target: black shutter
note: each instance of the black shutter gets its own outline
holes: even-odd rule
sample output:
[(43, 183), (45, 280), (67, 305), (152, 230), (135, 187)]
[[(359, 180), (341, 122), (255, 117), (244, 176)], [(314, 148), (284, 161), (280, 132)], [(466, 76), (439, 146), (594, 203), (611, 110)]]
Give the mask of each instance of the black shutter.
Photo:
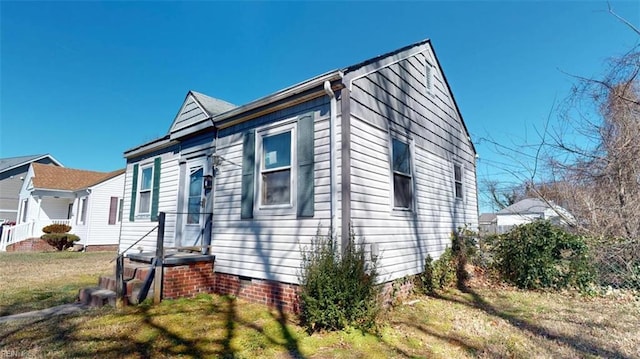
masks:
[(314, 217), (314, 125), (313, 112), (299, 117), (297, 127), (297, 214), (298, 217)]
[(130, 209), (129, 220), (134, 223), (135, 217), (135, 211), (137, 192), (138, 179), (138, 175), (139, 165), (136, 163), (133, 167), (132, 187), (131, 196), (131, 204)]
[(152, 221), (157, 221), (158, 219), (159, 195), (160, 179), (161, 159), (162, 158), (158, 157), (154, 159), (153, 179), (152, 186), (152, 194), (151, 213), (151, 217), (150, 215)]
[(244, 134), (243, 143), (242, 179), (241, 198), (241, 219), (248, 219), (253, 218), (254, 195), (255, 165), (255, 130), (252, 130)]

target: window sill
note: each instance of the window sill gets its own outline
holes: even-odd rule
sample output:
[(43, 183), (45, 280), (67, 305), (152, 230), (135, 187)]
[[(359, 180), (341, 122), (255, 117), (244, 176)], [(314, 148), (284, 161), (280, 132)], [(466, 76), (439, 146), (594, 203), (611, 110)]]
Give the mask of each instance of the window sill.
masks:
[(414, 214), (414, 210), (410, 208), (407, 208), (393, 207), (391, 213), (392, 216), (405, 217), (410, 216)]

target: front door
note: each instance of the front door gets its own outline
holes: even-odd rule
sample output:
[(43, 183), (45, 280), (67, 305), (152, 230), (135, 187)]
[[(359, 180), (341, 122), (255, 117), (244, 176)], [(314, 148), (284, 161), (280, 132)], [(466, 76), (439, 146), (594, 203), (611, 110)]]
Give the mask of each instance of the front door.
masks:
[(182, 213), (184, 226), (182, 235), (181, 246), (201, 246), (203, 242), (203, 233), (205, 225), (205, 192), (203, 186), (203, 179), (206, 160), (203, 158), (191, 160), (187, 163), (187, 179), (185, 189), (185, 204)]

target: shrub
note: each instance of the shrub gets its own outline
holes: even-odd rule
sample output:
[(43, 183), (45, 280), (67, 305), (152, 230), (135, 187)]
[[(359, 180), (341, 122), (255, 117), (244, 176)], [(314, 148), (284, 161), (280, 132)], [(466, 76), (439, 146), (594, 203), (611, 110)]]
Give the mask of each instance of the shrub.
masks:
[(42, 229), (43, 232), (47, 234), (54, 233), (68, 233), (72, 228), (71, 226), (64, 224), (50, 224), (52, 225), (48, 225), (43, 228)]
[(589, 262), (588, 249), (584, 239), (580, 236), (568, 233), (561, 228), (553, 225), (548, 221), (541, 220), (515, 227), (509, 232), (498, 237), (493, 248), (494, 254), (494, 264), (503, 279), (521, 288), (528, 289), (551, 288), (558, 289), (572, 287), (582, 290), (587, 290), (594, 278), (594, 271)]
[(61, 251), (73, 246), (73, 243), (79, 240), (80, 238), (74, 234), (66, 233), (47, 233), (42, 236), (41, 239), (45, 240), (48, 244), (54, 247), (58, 250)]
[(445, 250), (435, 262), (429, 254), (425, 259), (424, 270), (418, 277), (418, 286), (424, 293), (432, 293), (438, 290), (453, 286), (454, 282), (460, 288), (465, 287), (469, 276), (465, 268), (470, 258), (474, 258), (476, 251), (476, 244), (475, 233), (465, 228), (461, 228), (460, 230), (452, 233), (452, 246), (445, 249)]
[(429, 254), (425, 259), (424, 271), (418, 276), (419, 282), (419, 287), (426, 293), (433, 293), (438, 290), (453, 286), (456, 281), (456, 263), (454, 259), (452, 249), (448, 246), (435, 262)]
[(339, 330), (349, 325), (366, 329), (370, 328), (374, 325), (379, 306), (377, 302), (379, 288), (376, 284), (377, 278), (377, 258), (372, 258), (369, 262), (366, 258), (364, 240), (356, 244), (355, 233), (351, 229), (347, 247), (343, 250), (341, 255), (335, 236), (331, 233), (324, 236), (319, 231), (312, 241), (310, 248), (301, 249), (302, 258), (300, 276), (301, 319), (309, 332), (324, 330)]

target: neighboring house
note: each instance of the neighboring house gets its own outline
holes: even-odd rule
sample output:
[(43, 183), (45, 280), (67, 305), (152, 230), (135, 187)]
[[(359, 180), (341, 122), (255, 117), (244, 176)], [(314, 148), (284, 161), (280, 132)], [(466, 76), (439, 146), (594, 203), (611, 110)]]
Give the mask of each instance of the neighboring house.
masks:
[(302, 248), (309, 245), (318, 232), (325, 235), (332, 227), (344, 245), (351, 225), (358, 238), (365, 238), (368, 252), (379, 257), (379, 271), (384, 282), (422, 272), (427, 254), (437, 258), (450, 244), (452, 231), (466, 225), (477, 227), (477, 214), (475, 149), (429, 39), (352, 66), (326, 73), (238, 107), (193, 91), (189, 91), (166, 136), (125, 151), (127, 162), (120, 250), (131, 254), (155, 251), (155, 235), (144, 236), (156, 226), (159, 212), (166, 212), (165, 247), (211, 246), (217, 277), (246, 284), (258, 279), (297, 284)]
[(40, 237), (44, 226), (54, 223), (69, 224), (72, 228), (71, 233), (78, 235), (81, 240), (75, 244), (80, 244), (87, 250), (117, 248), (122, 212), (122, 193), (124, 186), (124, 169), (106, 173), (73, 169), (33, 163), (28, 170), (21, 190), (18, 221), (12, 232), (13, 238), (8, 239), (4, 246), (32, 237)]
[(480, 234), (497, 234), (497, 215), (494, 213), (483, 213), (479, 215), (478, 225)]
[(511, 205), (503, 209), (496, 213), (496, 221), (498, 233), (504, 233), (515, 226), (532, 222), (538, 219), (542, 219), (549, 220), (553, 223), (562, 225), (575, 223), (574, 217), (565, 209), (551, 202), (547, 202), (537, 198), (526, 198)]
[(35, 155), (6, 158), (0, 159), (0, 224), (6, 222), (16, 222), (17, 218), (20, 190), (31, 163), (52, 164), (58, 166), (63, 165), (49, 154), (43, 154), (41, 155)]

